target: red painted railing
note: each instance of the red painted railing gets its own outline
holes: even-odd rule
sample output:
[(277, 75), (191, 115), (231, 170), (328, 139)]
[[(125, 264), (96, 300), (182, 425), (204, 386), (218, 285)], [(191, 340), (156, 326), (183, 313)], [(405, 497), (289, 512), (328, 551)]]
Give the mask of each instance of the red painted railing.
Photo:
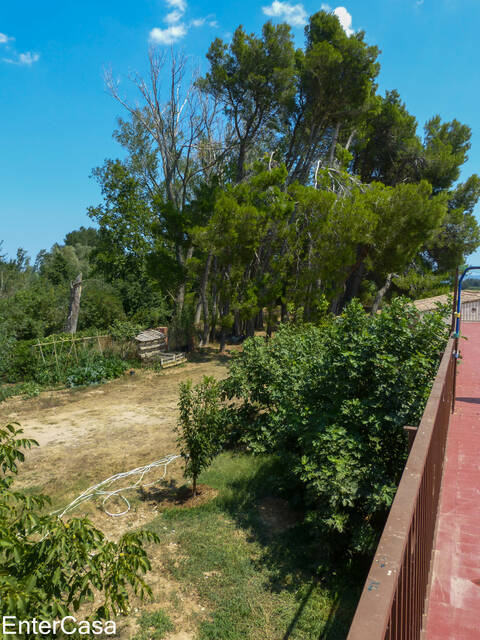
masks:
[(455, 359), (453, 357), (453, 339), (449, 339), (444, 354), (417, 432), (393, 503), (353, 620), (347, 640), (420, 640), (426, 605), (443, 464), (452, 400)]

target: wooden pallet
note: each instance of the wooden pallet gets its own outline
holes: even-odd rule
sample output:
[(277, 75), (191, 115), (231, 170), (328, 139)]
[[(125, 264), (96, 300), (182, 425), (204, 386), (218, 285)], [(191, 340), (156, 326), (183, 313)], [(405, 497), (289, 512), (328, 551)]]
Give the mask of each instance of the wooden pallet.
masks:
[(184, 353), (162, 353), (159, 359), (161, 364), (162, 368), (166, 368), (178, 365), (186, 361), (186, 357)]

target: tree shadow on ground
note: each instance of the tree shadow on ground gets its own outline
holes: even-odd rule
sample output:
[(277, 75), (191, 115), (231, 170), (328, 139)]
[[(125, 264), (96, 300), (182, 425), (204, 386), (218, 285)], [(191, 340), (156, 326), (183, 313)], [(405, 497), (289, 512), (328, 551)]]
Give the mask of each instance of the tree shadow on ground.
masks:
[(293, 486), (288, 487), (285, 476), (285, 469), (280, 460), (272, 459), (261, 466), (253, 476), (234, 480), (227, 486), (232, 490), (218, 499), (222, 507), (243, 529), (247, 530), (251, 538), (261, 545), (262, 553), (254, 562), (269, 572), (268, 586), (274, 593), (285, 590), (298, 591), (298, 585), (309, 585), (300, 596), (298, 608), (281, 640), (287, 640), (294, 637), (295, 629), (305, 609), (315, 596), (315, 588), (319, 585), (328, 592), (332, 607), (318, 640), (343, 640), (346, 636), (372, 559), (361, 559), (354, 562), (340, 555), (333, 558), (326, 556), (323, 551), (329, 546), (326, 540), (315, 539), (310, 528), (306, 523), (299, 503), (295, 504), (295, 480), (291, 480)]
[(216, 363), (224, 365), (230, 361), (230, 353), (219, 353), (218, 348), (209, 347), (205, 347), (198, 350), (189, 352), (187, 357), (189, 362), (196, 363)]
[(197, 495), (193, 496), (192, 487), (185, 484), (179, 485), (175, 479), (167, 481), (163, 481), (154, 486), (140, 487), (138, 494), (141, 501), (148, 503), (153, 506), (159, 506), (163, 508), (173, 507), (180, 508), (196, 508), (214, 499), (217, 495), (218, 491), (204, 484), (197, 484)]

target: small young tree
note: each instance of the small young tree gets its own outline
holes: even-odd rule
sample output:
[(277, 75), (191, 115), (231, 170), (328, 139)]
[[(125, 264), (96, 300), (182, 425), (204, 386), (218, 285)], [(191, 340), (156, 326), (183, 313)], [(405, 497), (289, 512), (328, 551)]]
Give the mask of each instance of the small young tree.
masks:
[(47, 620), (66, 616), (77, 610), (84, 601), (100, 596), (99, 605), (94, 614), (97, 620), (109, 620), (111, 615), (128, 612), (129, 588), (142, 597), (151, 590), (141, 577), (151, 567), (142, 543), (159, 540), (156, 535), (146, 531), (127, 533), (116, 543), (109, 541), (87, 518), (73, 518), (66, 522), (54, 515), (45, 514), (45, 506), (50, 502), (46, 495), (31, 495), (11, 488), (17, 472), (18, 463), (24, 460), (23, 450), (37, 444), (34, 440), (21, 438), (22, 431), (10, 424), (0, 429), (0, 616), (12, 616), (25, 620), (35, 617)]
[(193, 496), (197, 495), (197, 480), (201, 471), (209, 466), (221, 447), (222, 441), (222, 411), (220, 405), (220, 383), (212, 377), (204, 376), (203, 380), (193, 387), (191, 379), (180, 385), (179, 408), (180, 413), (177, 431), (179, 433), (178, 442), (181, 454), (185, 461), (184, 476), (192, 479), (192, 488)]

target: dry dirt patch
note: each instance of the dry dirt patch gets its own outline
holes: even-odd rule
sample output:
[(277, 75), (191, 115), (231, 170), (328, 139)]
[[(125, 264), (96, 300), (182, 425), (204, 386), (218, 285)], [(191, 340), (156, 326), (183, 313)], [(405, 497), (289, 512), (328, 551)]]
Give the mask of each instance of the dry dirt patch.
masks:
[[(72, 499), (87, 487), (118, 473), (146, 464), (177, 451), (175, 430), (179, 383), (190, 377), (196, 383), (206, 374), (220, 378), (227, 374), (226, 362), (217, 358), (204, 362), (194, 362), (159, 373), (147, 370), (137, 370), (134, 375), (126, 375), (112, 382), (98, 386), (79, 389), (44, 392), (32, 399), (12, 398), (0, 405), (0, 425), (9, 421), (19, 422), (26, 436), (38, 440), (40, 447), (27, 452), (26, 459), (20, 470), (20, 484), (49, 493), (59, 507), (65, 500)], [(182, 464), (178, 461), (169, 466), (167, 479), (182, 484)]]
[(258, 508), (260, 517), (262, 521), (268, 528), (270, 535), (275, 535), (281, 533), (298, 523), (300, 516), (292, 508), (287, 501), (281, 498), (271, 497), (267, 497), (260, 501)]

